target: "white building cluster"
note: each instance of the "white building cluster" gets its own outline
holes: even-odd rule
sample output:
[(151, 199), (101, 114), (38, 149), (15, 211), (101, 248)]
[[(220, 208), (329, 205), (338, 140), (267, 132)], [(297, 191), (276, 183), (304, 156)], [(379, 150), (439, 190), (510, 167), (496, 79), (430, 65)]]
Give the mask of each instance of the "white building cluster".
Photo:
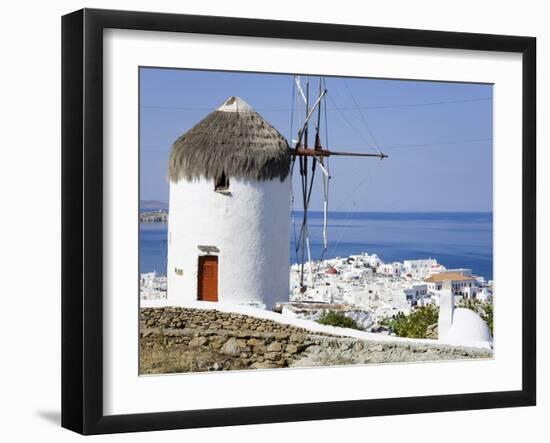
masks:
[(345, 258), (336, 258), (305, 265), (304, 289), (300, 287), (300, 266), (295, 264), (291, 266), (291, 274), (290, 301), (304, 303), (340, 303), (369, 312), (373, 324), (384, 318), (390, 317), (400, 312), (407, 314), (416, 306), (434, 303), (438, 305), (442, 288), (451, 285), (455, 301), (461, 299), (478, 299), (485, 301), (492, 299), (492, 284), (486, 284), (482, 277), (473, 276), (471, 269), (447, 269), (435, 259), (407, 260), (403, 262), (384, 263), (376, 254), (363, 253)]
[(167, 279), (165, 275), (159, 275), (154, 272), (144, 273), (140, 275), (140, 298), (143, 300), (161, 300), (166, 299), (167, 293)]

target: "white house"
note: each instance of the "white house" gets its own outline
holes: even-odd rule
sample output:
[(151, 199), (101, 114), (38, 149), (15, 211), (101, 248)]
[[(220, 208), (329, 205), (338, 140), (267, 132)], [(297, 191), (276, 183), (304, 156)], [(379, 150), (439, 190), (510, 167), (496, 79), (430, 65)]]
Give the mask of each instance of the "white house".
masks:
[(475, 296), (475, 298), (483, 302), (487, 302), (492, 301), (493, 297), (493, 294), (491, 289), (486, 287), (481, 287), (478, 291)]
[(276, 302), (288, 301), (289, 275), (289, 220), (290, 212), (289, 147), (282, 135), (239, 97), (230, 97), (217, 109), (176, 140), (171, 149), (169, 164), (170, 193), (169, 202), (168, 237), (167, 304), (175, 304), (197, 300), (251, 305), (271, 308)]
[(430, 258), (429, 259), (407, 260), (403, 261), (403, 272), (407, 274), (411, 274), (412, 277), (419, 278), (424, 278), (430, 274), (430, 269), (434, 266), (438, 266), (437, 260)]
[(403, 290), (406, 296), (407, 301), (413, 306), (420, 305), (424, 305), (424, 301), (428, 296), (428, 286), (426, 283), (418, 282), (408, 282), (403, 286)]
[(382, 263), (378, 266), (376, 270), (377, 274), (381, 274), (391, 276), (396, 276), (400, 275), (403, 270), (403, 264), (399, 262), (395, 262), (391, 263)]
[(445, 272), (443, 273), (433, 275), (424, 279), (424, 281), (428, 286), (428, 290), (435, 294), (443, 288), (444, 283), (449, 282), (452, 288), (454, 295), (460, 295), (464, 296), (472, 292), (472, 288), (476, 288), (479, 286), (475, 277), (469, 276), (454, 272)]
[(379, 266), (382, 263), (380, 259), (377, 254), (373, 254), (368, 257), (368, 262), (371, 267), (375, 268)]
[(166, 277), (162, 275), (157, 275), (156, 272), (151, 272), (149, 273), (144, 273), (140, 275), (140, 298), (144, 300), (162, 300), (166, 298), (166, 292), (167, 286)]

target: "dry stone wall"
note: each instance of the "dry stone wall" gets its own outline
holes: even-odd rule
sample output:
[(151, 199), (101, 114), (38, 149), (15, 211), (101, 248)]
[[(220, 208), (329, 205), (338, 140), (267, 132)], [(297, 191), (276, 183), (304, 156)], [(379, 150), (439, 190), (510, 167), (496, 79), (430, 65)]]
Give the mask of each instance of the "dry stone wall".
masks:
[(243, 369), (259, 369), (395, 362), (477, 358), (491, 358), (491, 351), (425, 344), (392, 343), (333, 336), (246, 315), (222, 312), (214, 310), (168, 307), (164, 308), (143, 308), (140, 313), (140, 371), (145, 374), (156, 373), (186, 372)]

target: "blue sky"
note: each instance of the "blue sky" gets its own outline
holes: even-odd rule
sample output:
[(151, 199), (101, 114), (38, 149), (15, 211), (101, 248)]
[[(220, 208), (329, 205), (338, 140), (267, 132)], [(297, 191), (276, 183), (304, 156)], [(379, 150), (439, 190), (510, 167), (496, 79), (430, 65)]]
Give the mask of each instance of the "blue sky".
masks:
[[(378, 148), (391, 157), (384, 160), (350, 157), (334, 157), (330, 159), (330, 209), (334, 211), (492, 211), (492, 167), (493, 85), (399, 80), (342, 78), (326, 77), (328, 128), (328, 148), (337, 151), (374, 152)], [(142, 68), (140, 72), (140, 161), (141, 199), (168, 201), (169, 186), (166, 177), (169, 149), (176, 139), (232, 95), (242, 97), (289, 140), (291, 121), (293, 76), (249, 73)], [(315, 211), (322, 208), (321, 180), (317, 180), (310, 208)], [(318, 77), (310, 77), (311, 87), (316, 94)], [(296, 138), (297, 117), (295, 113), (292, 138)], [(299, 189), (298, 174), (295, 174), (295, 190)], [(322, 126), (323, 144), (327, 145)]]

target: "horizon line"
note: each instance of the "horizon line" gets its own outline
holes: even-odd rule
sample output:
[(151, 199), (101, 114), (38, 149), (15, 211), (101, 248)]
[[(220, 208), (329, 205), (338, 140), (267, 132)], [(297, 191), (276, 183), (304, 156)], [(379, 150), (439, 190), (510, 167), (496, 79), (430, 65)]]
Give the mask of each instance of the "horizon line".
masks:
[[(494, 213), (494, 210), (361, 210), (357, 211), (353, 210), (330, 210), (329, 208), (328, 213), (451, 213), (455, 214), (460, 213), (486, 213), (484, 214)], [(169, 204), (159, 200), (146, 199), (148, 200), (140, 200), (140, 209), (142, 202), (152, 201), (156, 201), (163, 204), (163, 209), (164, 207), (168, 208)], [(322, 209), (318, 210), (310, 210), (307, 212), (314, 213), (323, 213)], [(303, 210), (294, 210), (293, 212), (303, 213)], [(158, 209), (156, 208), (150, 208), (153, 209)]]

